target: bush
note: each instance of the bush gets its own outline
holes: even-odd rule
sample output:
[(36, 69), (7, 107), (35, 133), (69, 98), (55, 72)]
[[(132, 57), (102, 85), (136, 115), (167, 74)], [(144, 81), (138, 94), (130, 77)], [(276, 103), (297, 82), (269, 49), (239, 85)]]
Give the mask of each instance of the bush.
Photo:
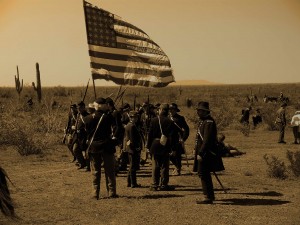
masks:
[(298, 177), (300, 176), (300, 151), (293, 152), (289, 151), (287, 151), (287, 157), (289, 161), (292, 164), (289, 167), (289, 168), (297, 178)]
[(263, 157), (266, 162), (268, 166), (267, 172), (269, 176), (274, 178), (281, 179), (285, 179), (288, 177), (287, 174), (287, 169), (284, 163), (285, 162), (280, 161), (277, 157), (273, 156), (271, 156), (271, 159), (266, 153)]

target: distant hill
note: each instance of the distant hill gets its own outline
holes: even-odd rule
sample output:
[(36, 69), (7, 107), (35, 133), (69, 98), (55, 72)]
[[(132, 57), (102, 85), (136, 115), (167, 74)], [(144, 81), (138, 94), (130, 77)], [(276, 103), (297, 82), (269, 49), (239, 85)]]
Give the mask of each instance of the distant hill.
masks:
[(176, 80), (178, 81), (168, 84), (171, 86), (180, 86), (180, 85), (185, 86), (189, 86), (196, 85), (194, 86), (201, 85), (219, 85), (222, 83), (217, 83), (204, 80)]

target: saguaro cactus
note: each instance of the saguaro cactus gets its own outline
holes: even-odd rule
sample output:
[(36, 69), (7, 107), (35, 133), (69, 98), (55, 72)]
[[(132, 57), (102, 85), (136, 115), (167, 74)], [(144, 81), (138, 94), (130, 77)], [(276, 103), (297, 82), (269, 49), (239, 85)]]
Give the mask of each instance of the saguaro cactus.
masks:
[(17, 67), (17, 75), (15, 75), (15, 82), (16, 90), (18, 93), (19, 99), (20, 101), (20, 96), (23, 89), (23, 78), (21, 82), (20, 81), (19, 74), (18, 65)]
[(39, 65), (40, 64), (36, 63), (36, 74), (37, 82), (36, 86), (34, 82), (32, 82), (32, 85), (34, 89), (37, 93), (39, 104), (41, 101), (42, 97), (41, 84), (40, 73), (39, 69)]

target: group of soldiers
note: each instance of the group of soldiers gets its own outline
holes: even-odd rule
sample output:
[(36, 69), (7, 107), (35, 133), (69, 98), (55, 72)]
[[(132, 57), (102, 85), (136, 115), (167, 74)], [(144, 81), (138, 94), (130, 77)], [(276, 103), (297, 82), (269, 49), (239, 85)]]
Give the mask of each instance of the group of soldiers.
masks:
[[(169, 177), (170, 161), (174, 166), (173, 175), (181, 175), (181, 167), (182, 169), (181, 157), (185, 152), (184, 142), (188, 139), (190, 130), (184, 116), (179, 114), (180, 110), (176, 103), (167, 104), (167, 103), (153, 105), (148, 102), (138, 105), (134, 111), (127, 102), (119, 109), (116, 108), (114, 102), (111, 98), (98, 98), (87, 106), (82, 102), (70, 106), (69, 118), (65, 133), (64, 141), (66, 141), (69, 149), (74, 157), (78, 169), (84, 169), (91, 172), (93, 179), (93, 197), (99, 200), (100, 194), (101, 168), (103, 165), (108, 197), (111, 198), (118, 197), (116, 190), (116, 178), (118, 170), (126, 168), (128, 163), (127, 182), (127, 186), (133, 188), (137, 188), (142, 186), (137, 182), (137, 170), (144, 164), (148, 157), (151, 158), (152, 176), (152, 182), (150, 186), (151, 191), (158, 191), (174, 190), (174, 187), (169, 185)], [(205, 198), (201, 203), (210, 203), (214, 200), (213, 189), (210, 174), (211, 166), (210, 166), (213, 155), (212, 150), (216, 141), (216, 126), (214, 121), (210, 116), (210, 111), (207, 102), (199, 102), (197, 109), (199, 117), (199, 124), (195, 148), (195, 158), (199, 159), (197, 162), (197, 170), (202, 182), (203, 190)], [(147, 153), (145, 159), (141, 159), (141, 152), (144, 148)], [(120, 156), (116, 160), (116, 148), (122, 149)], [(120, 161), (120, 165), (116, 164), (116, 161)], [(224, 169), (221, 161), (221, 170)]]

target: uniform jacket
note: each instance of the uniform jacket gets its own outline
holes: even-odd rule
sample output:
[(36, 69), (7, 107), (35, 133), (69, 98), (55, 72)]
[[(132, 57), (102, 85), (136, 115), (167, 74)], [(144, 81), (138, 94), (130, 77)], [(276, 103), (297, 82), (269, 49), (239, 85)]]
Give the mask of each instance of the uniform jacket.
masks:
[(275, 122), (277, 123), (285, 126), (286, 124), (285, 109), (281, 107), (277, 112), (276, 115), (277, 113), (277, 117)]
[[(176, 113), (174, 116), (170, 116), (171, 119), (174, 123), (176, 127), (178, 132), (174, 132), (174, 136), (178, 136), (178, 141), (180, 135), (184, 142), (185, 141), (186, 141), (189, 136), (189, 127), (184, 117)], [(176, 126), (178, 125), (179, 127)]]
[(106, 152), (107, 151), (115, 152), (115, 147), (113, 143), (112, 136), (112, 127), (115, 126), (115, 121), (111, 114), (108, 114), (102, 111), (97, 111), (93, 114), (89, 115), (86, 117), (84, 119), (86, 127), (87, 135), (89, 140), (91, 139), (96, 129), (98, 123), (101, 117), (102, 117), (102, 119), (94, 137), (93, 142), (96, 142), (103, 143), (103, 147), (99, 148), (90, 147), (89, 152), (94, 153), (100, 153), (104, 148)]
[(131, 122), (129, 122), (125, 127), (125, 147), (125, 151), (130, 153), (134, 153), (140, 151), (142, 146), (142, 142), (141, 135), (142, 135), (139, 131), (136, 125)]
[(77, 132), (75, 133), (77, 133), (77, 137), (79, 140), (83, 140), (86, 139), (86, 135), (85, 124), (83, 118), (89, 115), (86, 111), (81, 112), (83, 113), (78, 113), (77, 116), (77, 121), (76, 128), (75, 128)]
[[(168, 154), (171, 150), (171, 149), (174, 144), (174, 132), (176, 128), (172, 120), (166, 115), (159, 115), (159, 116), (152, 119), (150, 123), (150, 125), (147, 142), (147, 148), (150, 150), (151, 154), (157, 155), (161, 155)], [(159, 141), (162, 135), (159, 123), (159, 118), (161, 125), (163, 134), (168, 137), (167, 143), (165, 146), (161, 145)]]
[(220, 171), (224, 170), (224, 166), (222, 160), (221, 155), (219, 155), (217, 145), (217, 129), (216, 124), (213, 118), (210, 115), (205, 118), (200, 119), (197, 130), (196, 139), (196, 147), (195, 152), (196, 150), (197, 155), (201, 156), (206, 165), (211, 172), (214, 171)]

